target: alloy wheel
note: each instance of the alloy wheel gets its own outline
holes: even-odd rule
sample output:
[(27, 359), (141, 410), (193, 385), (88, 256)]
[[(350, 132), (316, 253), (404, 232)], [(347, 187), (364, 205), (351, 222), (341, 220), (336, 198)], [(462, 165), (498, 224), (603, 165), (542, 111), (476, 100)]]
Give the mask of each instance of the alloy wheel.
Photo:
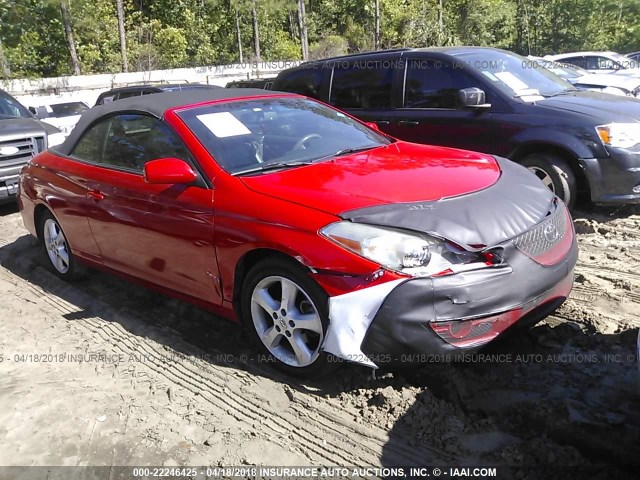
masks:
[(555, 186), (553, 180), (547, 171), (541, 168), (536, 166), (529, 166), (528, 169), (536, 175), (543, 183), (546, 186), (555, 194)]
[(323, 339), (323, 325), (318, 309), (304, 289), (290, 279), (280, 276), (268, 276), (260, 281), (255, 287), (251, 296), (251, 314), (254, 326), (259, 338), (270, 353), (280, 361), (290, 366), (297, 367), (305, 367), (310, 365), (318, 358)]
[(70, 267), (70, 258), (69, 251), (66, 239), (61, 229), (54, 219), (49, 218), (45, 221), (43, 230), (45, 247), (49, 258), (53, 266), (59, 273), (63, 274), (67, 273)]

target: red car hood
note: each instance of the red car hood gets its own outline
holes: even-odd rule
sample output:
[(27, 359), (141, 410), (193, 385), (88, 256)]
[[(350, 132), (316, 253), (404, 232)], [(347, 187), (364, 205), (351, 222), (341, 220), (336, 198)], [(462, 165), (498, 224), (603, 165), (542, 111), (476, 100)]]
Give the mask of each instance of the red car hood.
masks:
[(491, 156), (474, 152), (441, 147), (420, 145), (399, 141), (392, 144), (356, 154), (297, 168), (242, 178), (243, 182), (252, 190), (337, 215), (348, 210), (395, 203), (429, 201), (466, 194), (487, 188), (498, 180), (501, 171), (496, 161)]

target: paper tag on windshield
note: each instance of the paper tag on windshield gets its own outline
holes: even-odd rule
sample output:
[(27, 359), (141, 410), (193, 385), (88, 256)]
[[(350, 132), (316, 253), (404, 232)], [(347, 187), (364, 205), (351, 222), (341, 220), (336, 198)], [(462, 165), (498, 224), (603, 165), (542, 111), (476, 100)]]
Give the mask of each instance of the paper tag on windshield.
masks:
[(219, 112), (208, 114), (198, 115), (196, 118), (205, 125), (205, 127), (213, 133), (216, 137), (221, 138), (251, 134), (251, 131), (230, 112)]
[(544, 100), (544, 97), (540, 95), (522, 95), (518, 97), (519, 99), (525, 102), (535, 102)]
[(495, 82), (500, 80), (494, 75), (494, 74), (488, 71), (482, 71), (482, 75), (483, 74), (491, 80)]
[(515, 91), (522, 90), (526, 90), (530, 88), (527, 85), (510, 72), (498, 72), (493, 74), (513, 90)]

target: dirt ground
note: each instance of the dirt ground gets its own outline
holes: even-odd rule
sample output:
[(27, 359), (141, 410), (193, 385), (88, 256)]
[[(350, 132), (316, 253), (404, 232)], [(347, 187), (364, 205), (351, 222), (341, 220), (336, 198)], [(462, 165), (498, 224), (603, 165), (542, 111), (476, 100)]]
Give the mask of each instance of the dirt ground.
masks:
[(573, 294), (556, 314), (529, 331), (508, 340), (461, 364), (432, 363), (410, 371), (373, 371), (347, 364), (329, 379), (303, 383), (280, 375), (259, 359), (236, 326), (209, 313), (97, 271), (80, 283), (66, 284), (48, 272), (35, 242), (27, 235), (15, 206), (0, 207), (0, 465), (307, 465), (380, 466), (442, 464), (465, 465), (615, 465), (615, 478), (632, 478), (640, 463), (640, 406), (636, 344), (640, 319), (640, 207), (578, 211), (574, 216), (581, 248)]

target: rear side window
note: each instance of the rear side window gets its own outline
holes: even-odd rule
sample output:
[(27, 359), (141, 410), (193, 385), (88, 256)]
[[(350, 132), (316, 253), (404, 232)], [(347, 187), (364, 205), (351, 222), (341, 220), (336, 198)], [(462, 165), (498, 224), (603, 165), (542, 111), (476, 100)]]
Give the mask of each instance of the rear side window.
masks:
[(386, 62), (371, 60), (355, 62), (347, 66), (338, 65), (334, 68), (330, 99), (330, 103), (338, 108), (351, 109), (386, 109), (391, 107), (391, 96), (393, 75), (394, 69), (390, 66), (392, 62)]
[(142, 91), (140, 88), (136, 90), (120, 92), (118, 95), (118, 100), (131, 97), (140, 96), (142, 95)]
[(71, 155), (81, 159), (97, 163), (101, 160), (105, 142), (106, 133), (110, 122), (103, 121), (96, 124), (85, 132), (72, 151)]
[(290, 72), (279, 81), (277, 88), (284, 91), (303, 95), (315, 98), (320, 98), (320, 91), (323, 73), (323, 68), (313, 68), (309, 67), (296, 70)]
[(103, 119), (89, 128), (77, 143), (71, 154), (81, 159), (107, 166), (115, 167), (138, 172), (142, 172), (145, 163), (153, 159), (172, 157), (177, 158), (190, 162), (188, 151), (177, 135), (163, 122), (150, 116), (134, 114), (124, 114)]
[(606, 70), (619, 69), (620, 65), (613, 60), (605, 57), (599, 56), (590, 56), (586, 57), (587, 69), (594, 70), (599, 70), (601, 69)]
[(460, 68), (454, 68), (452, 64), (440, 61), (415, 59), (407, 61), (404, 108), (413, 108), (455, 109), (461, 106), (458, 96), (458, 91), (465, 88), (480, 86), (477, 81)]
[[(586, 58), (582, 56), (578, 57), (574, 57), (564, 58), (557, 61), (563, 63), (568, 63), (579, 67), (585, 69), (590, 69), (597, 68), (597, 66), (590, 67), (589, 68), (588, 63)], [(598, 63), (594, 63), (595, 66)]]
[(100, 105), (110, 103), (114, 101), (115, 99), (115, 95), (113, 94), (111, 95), (100, 96), (96, 104), (96, 105)]

